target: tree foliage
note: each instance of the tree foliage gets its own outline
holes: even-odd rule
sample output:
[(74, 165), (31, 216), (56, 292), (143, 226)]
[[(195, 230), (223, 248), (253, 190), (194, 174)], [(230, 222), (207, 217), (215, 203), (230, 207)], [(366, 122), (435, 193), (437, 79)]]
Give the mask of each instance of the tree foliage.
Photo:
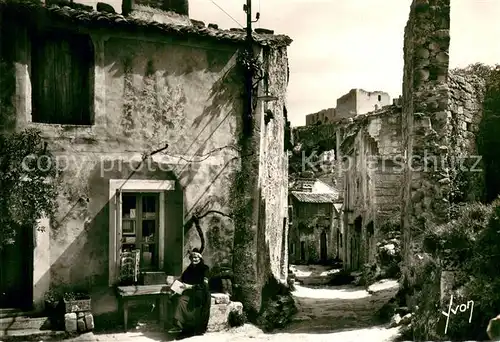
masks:
[(44, 229), (38, 225), (38, 220), (43, 217), (53, 217), (57, 208), (56, 199), (57, 194), (55, 181), (56, 171), (56, 164), (52, 155), (44, 146), (40, 132), (32, 129), (28, 129), (19, 133), (0, 134), (0, 249), (9, 244), (13, 244), (19, 231), (24, 228), (33, 228)]
[[(413, 318), (412, 326), (413, 340), (486, 340), (486, 328), (490, 319), (497, 315), (500, 304), (500, 279), (498, 275), (498, 266), (500, 262), (500, 201), (496, 200), (491, 204), (469, 203), (460, 205), (454, 218), (447, 223), (427, 232), (425, 238), (425, 248), (429, 253), (428, 258), (416, 272), (421, 287), (416, 300), (418, 307)], [(447, 311), (448, 300), (440, 306), (440, 278), (443, 267), (454, 270), (454, 306), (472, 301), (474, 305), (471, 324), (467, 315), (450, 319), (447, 334), (443, 334), (447, 318), (440, 311)]]

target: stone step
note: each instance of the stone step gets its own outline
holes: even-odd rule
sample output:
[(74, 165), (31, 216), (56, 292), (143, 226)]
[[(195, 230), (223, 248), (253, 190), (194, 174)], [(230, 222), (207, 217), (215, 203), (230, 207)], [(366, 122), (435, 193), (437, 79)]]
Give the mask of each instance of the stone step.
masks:
[(63, 331), (40, 330), (38, 329), (23, 329), (19, 330), (7, 330), (9, 331), (0, 330), (0, 342), (21, 341), (62, 341), (67, 337), (67, 333)]
[(16, 316), (18, 316), (23, 313), (22, 310), (17, 309), (13, 308), (1, 308), (0, 311), (0, 318)]
[(26, 316), (30, 316), (34, 314), (35, 312), (33, 311), (27, 312), (20, 309), (14, 308), (1, 308), (0, 311), (0, 319), (3, 318), (11, 317)]
[(39, 317), (17, 316), (12, 317), (8, 317), (0, 318), (0, 331), (6, 331), (31, 329), (38, 330), (48, 327), (49, 321), (48, 317)]

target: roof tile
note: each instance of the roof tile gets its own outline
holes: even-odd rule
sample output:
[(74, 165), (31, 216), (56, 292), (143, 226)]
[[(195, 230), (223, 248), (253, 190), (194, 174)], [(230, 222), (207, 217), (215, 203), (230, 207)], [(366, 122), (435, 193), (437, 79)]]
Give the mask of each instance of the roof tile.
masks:
[(338, 198), (337, 194), (333, 193), (316, 193), (306, 192), (292, 191), (291, 193), (299, 202), (310, 203), (332, 203), (338, 199)]
[[(244, 30), (237, 30), (239, 31), (217, 29), (213, 27), (190, 26), (177, 24), (161, 24), (136, 18), (126, 17), (120, 14), (104, 12), (90, 11), (78, 8), (72, 8), (65, 6), (51, 5), (48, 7), (33, 2), (25, 1), (0, 0), (0, 8), (4, 8), (8, 7), (15, 8), (17, 13), (20, 10), (30, 11), (34, 10), (45, 9), (48, 13), (65, 20), (76, 21), (84, 25), (94, 27), (111, 26), (117, 29), (133, 29), (139, 26), (158, 31), (164, 34), (172, 34), (180, 36), (196, 36), (231, 42), (244, 42), (246, 38), (246, 34)], [(291, 44), (292, 39), (286, 35), (260, 34), (254, 32), (253, 35), (254, 40), (257, 44), (265, 46), (287, 46)]]

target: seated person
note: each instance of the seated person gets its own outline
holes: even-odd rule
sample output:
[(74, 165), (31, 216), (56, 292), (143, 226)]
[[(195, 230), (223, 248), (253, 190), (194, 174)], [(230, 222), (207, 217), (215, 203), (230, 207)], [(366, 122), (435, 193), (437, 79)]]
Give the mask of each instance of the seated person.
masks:
[(182, 333), (188, 335), (201, 335), (205, 333), (207, 329), (210, 311), (211, 297), (208, 285), (209, 267), (205, 265), (202, 256), (196, 247), (190, 254), (191, 263), (182, 274), (180, 280), (184, 285), (184, 289), (181, 296), (178, 299), (174, 315), (173, 328), (169, 330), (169, 333)]

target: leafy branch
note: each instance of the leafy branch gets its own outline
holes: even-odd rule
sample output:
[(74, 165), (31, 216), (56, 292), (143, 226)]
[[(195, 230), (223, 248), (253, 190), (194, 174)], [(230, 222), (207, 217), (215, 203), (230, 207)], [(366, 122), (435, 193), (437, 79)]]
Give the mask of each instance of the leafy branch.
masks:
[(28, 129), (24, 131), (0, 135), (0, 249), (9, 244), (13, 244), (18, 234), (23, 230), (33, 228), (44, 229), (37, 223), (40, 218), (47, 217), (53, 219), (57, 209), (57, 188), (55, 180), (56, 176), (55, 162), (52, 155), (47, 149), (38, 130)]

